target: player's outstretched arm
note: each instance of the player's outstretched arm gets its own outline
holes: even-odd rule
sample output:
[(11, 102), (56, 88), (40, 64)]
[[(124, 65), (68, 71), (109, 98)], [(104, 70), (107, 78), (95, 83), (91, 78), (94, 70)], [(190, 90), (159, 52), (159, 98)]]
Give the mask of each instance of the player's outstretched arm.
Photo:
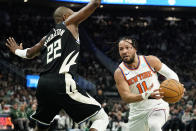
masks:
[(101, 2), (101, 0), (91, 0), (89, 3), (77, 12), (75, 12), (71, 15), (65, 20), (66, 25), (74, 24), (77, 25), (79, 24), (86, 19), (94, 12), (97, 7), (99, 7), (99, 6)]
[[(156, 71), (167, 78), (168, 79), (174, 79), (178, 81), (179, 81), (179, 78), (177, 74), (171, 69), (166, 65), (160, 61), (160, 59), (155, 56), (146, 56), (146, 58), (152, 68), (156, 69), (154, 70)], [(185, 93), (186, 91), (186, 89), (184, 87), (184, 91)], [(183, 88), (184, 86), (182, 83)], [(183, 92), (183, 97), (184, 95), (184, 94)]]
[(42, 38), (39, 43), (38, 43), (32, 47), (31, 48), (23, 49), (22, 43), (19, 45), (18, 45), (13, 37), (9, 37), (7, 40), (6, 45), (10, 50), (12, 53), (22, 58), (31, 59), (38, 55), (39, 55), (41, 48), (44, 44), (45, 37)]

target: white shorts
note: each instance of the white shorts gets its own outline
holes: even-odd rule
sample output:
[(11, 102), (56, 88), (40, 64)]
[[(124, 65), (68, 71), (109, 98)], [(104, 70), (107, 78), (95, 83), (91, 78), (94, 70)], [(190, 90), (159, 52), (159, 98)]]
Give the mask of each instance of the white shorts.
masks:
[(160, 111), (163, 110), (165, 114), (164, 116), (162, 115), (160, 115), (160, 119), (158, 120), (159, 122), (162, 121), (161, 125), (163, 126), (166, 121), (167, 121), (169, 114), (169, 107), (168, 103), (164, 102), (160, 103), (162, 104), (159, 104), (152, 108), (147, 110), (133, 111), (135, 112), (130, 111), (129, 118), (129, 120), (127, 124), (126, 125), (125, 129), (127, 129), (124, 131), (149, 131), (148, 120), (149, 116), (154, 112), (156, 111)]

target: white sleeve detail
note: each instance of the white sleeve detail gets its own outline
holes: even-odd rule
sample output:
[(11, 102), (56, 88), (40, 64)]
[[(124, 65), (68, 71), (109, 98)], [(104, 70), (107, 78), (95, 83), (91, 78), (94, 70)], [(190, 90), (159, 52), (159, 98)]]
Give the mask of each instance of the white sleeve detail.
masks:
[(178, 75), (166, 65), (163, 63), (162, 62), (162, 67), (161, 68), (158, 72), (162, 75), (166, 77), (168, 79), (174, 79), (178, 81), (179, 81)]
[(16, 55), (22, 58), (24, 58), (28, 59), (26, 55), (27, 54), (27, 50), (30, 48), (28, 48), (23, 50), (19, 49), (16, 49), (15, 52)]

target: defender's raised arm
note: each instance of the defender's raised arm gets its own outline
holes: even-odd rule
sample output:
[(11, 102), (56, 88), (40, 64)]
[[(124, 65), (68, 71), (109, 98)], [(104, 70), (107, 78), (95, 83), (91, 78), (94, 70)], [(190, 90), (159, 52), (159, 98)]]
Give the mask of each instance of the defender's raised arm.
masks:
[(58, 24), (63, 21), (65, 21), (66, 26), (70, 25), (72, 24), (77, 25), (79, 24), (90, 16), (100, 4), (101, 2), (101, 0), (91, 0), (88, 4), (79, 10), (80, 11), (75, 12), (70, 9), (66, 7), (62, 6), (58, 8), (57, 9), (54, 13), (53, 16), (54, 18), (56, 23)]

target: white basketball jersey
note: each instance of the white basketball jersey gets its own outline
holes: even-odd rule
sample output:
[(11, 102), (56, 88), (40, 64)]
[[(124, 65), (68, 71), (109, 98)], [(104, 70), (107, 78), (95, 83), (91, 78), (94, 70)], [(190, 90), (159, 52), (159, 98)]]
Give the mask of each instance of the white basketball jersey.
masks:
[[(147, 91), (147, 90), (153, 83), (153, 87), (152, 90), (157, 89), (160, 87), (160, 83), (159, 83), (157, 74), (150, 66), (145, 57), (146, 56), (138, 56), (138, 64), (136, 68), (132, 69), (127, 66), (126, 63), (122, 62), (119, 66), (120, 69), (125, 79), (129, 85), (131, 93), (138, 94), (140, 94)], [(131, 103), (129, 104), (130, 108), (130, 110), (144, 110), (153, 108), (155, 105), (159, 104), (164, 101), (163, 100), (149, 99), (148, 100), (144, 100), (139, 102)]]

